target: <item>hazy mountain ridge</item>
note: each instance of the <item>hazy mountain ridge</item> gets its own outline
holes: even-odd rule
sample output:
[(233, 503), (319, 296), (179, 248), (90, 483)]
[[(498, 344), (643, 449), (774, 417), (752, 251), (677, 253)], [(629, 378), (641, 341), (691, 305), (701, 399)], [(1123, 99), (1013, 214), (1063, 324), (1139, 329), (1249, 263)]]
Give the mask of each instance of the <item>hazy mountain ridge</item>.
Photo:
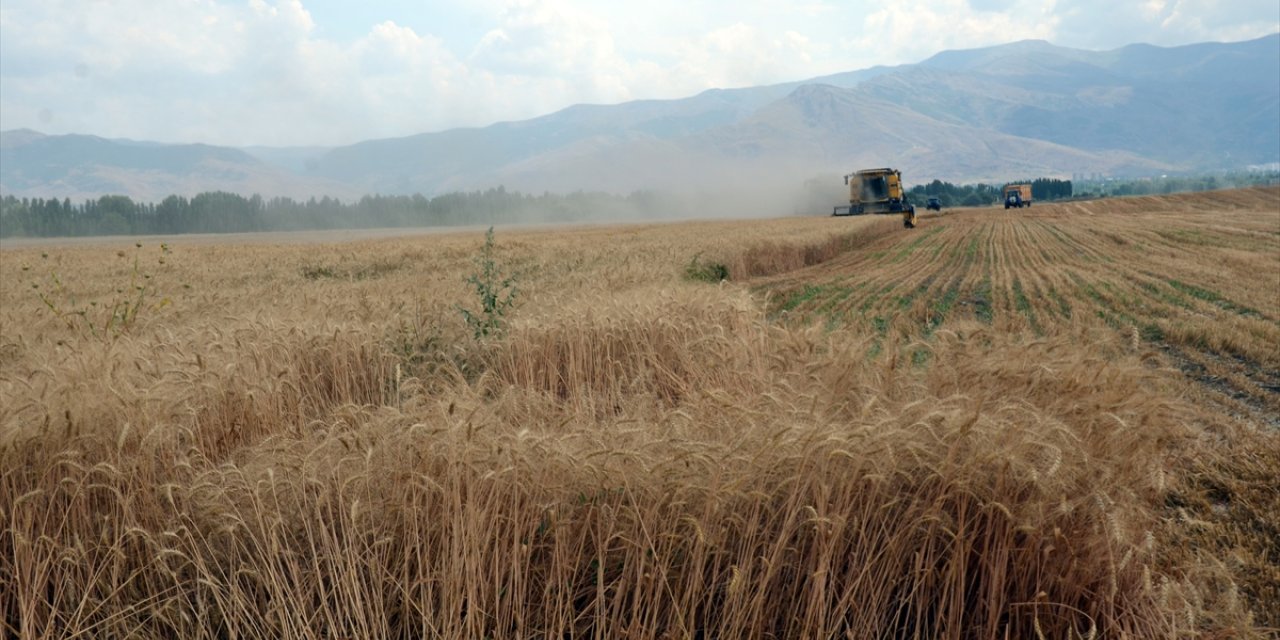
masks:
[[(501, 168), (518, 165), (540, 156), (554, 157), (583, 144), (594, 144), (606, 139), (621, 144), (638, 139), (665, 140), (693, 134), (740, 120), (761, 106), (782, 97), (799, 83), (765, 87), (707, 91), (689, 98), (674, 100), (643, 100), (614, 105), (576, 105), (548, 115), (524, 121), (499, 123), (482, 128), (457, 129), (398, 138), (368, 141), (332, 150), (315, 161), (309, 174), (335, 180), (352, 181), (373, 192), (400, 193), (492, 185), (486, 178)], [(591, 188), (588, 183), (573, 188)]]
[(1075, 50), (1036, 40), (938, 54), (917, 64), (872, 68), (770, 86), (711, 90), (683, 99), (634, 101), (616, 105), (576, 105), (535, 119), (371, 141), (336, 148), (240, 149), (202, 145), (170, 145), (76, 135), (48, 136), (27, 130), (0, 133), (0, 188), (5, 194), (78, 197), (117, 192), (144, 199), (216, 189), (287, 196), (425, 193), (495, 186), (534, 191), (734, 188), (734, 184), (782, 185), (868, 166), (899, 166), (908, 180), (997, 181), (1030, 175), (1068, 177), (1076, 172), (1126, 175), (1227, 168), (1280, 161), (1280, 33), (1248, 42), (1198, 44), (1169, 48), (1138, 44), (1103, 52)]
[[(500, 162), (500, 153), (478, 173), (454, 171), (438, 183), (451, 189), (502, 183), (521, 189), (633, 189), (651, 187), (711, 188), (725, 181), (793, 180), (866, 166), (888, 164), (903, 168), (909, 180), (1000, 180), (1030, 173), (1066, 177), (1074, 173), (1146, 174), (1180, 170), (1213, 169), (1276, 161), (1280, 137), (1277, 74), (1266, 75), (1280, 63), (1279, 35), (1244, 43), (1196, 45), (1167, 49), (1140, 44), (1109, 52), (1079, 51), (1035, 40), (967, 51), (944, 52), (919, 64), (883, 67), (768, 87), (724, 91), (718, 95), (755, 98), (757, 108), (733, 120), (678, 136), (649, 135), (640, 119), (621, 117), (632, 104), (592, 109), (620, 116), (605, 125), (579, 128), (582, 135), (552, 149)], [(790, 113), (786, 103), (810, 99), (807, 89), (823, 80), (835, 80), (832, 95), (847, 93), (843, 109), (826, 117), (811, 111), (806, 125), (768, 119)], [(705, 104), (710, 92), (684, 100), (648, 102), (649, 116)], [(441, 148), (404, 138), (385, 142), (386, 148), (429, 155)], [(574, 115), (575, 108), (520, 124), (533, 133)], [(477, 146), (506, 125), (497, 125), (474, 136)], [(763, 90), (784, 96), (762, 104)], [(385, 182), (365, 182), (367, 188), (396, 188)], [(1227, 59), (1232, 73), (1221, 71)]]
[[(919, 64), (928, 82), (947, 85), (947, 91), (938, 98), (952, 102), (931, 107), (958, 116), (970, 125), (1093, 151), (1123, 150), (1186, 169), (1275, 162), (1280, 151), (1280, 38), (1279, 34), (1255, 40), (1232, 44), (1207, 43), (1168, 48), (1137, 44), (1106, 52), (1076, 51), (1033, 40), (980, 50), (941, 53)], [(892, 79), (884, 78), (867, 83), (862, 89), (890, 99), (902, 97), (891, 86)], [(954, 108), (959, 100), (986, 107), (977, 111)]]
[(145, 201), (157, 201), (171, 194), (190, 196), (203, 191), (224, 191), (300, 197), (324, 193), (345, 197), (357, 197), (359, 193), (347, 185), (297, 174), (264, 162), (240, 149), (202, 144), (184, 144), (176, 145), (74, 134), (66, 135), (45, 135), (28, 129), (0, 132), (0, 191), (7, 195), (46, 197), (93, 198), (106, 194), (121, 194)]

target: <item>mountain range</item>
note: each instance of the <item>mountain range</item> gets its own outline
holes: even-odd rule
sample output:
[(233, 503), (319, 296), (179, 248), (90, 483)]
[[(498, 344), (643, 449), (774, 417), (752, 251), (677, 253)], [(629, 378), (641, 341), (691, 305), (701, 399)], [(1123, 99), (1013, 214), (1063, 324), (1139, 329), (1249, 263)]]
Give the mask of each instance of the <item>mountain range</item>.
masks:
[(1122, 176), (1229, 169), (1280, 162), (1280, 33), (1247, 42), (1198, 44), (1169, 48), (1137, 44), (1110, 51), (1084, 51), (1032, 40), (978, 49), (945, 51), (919, 63), (867, 69), (770, 86), (710, 90), (684, 99), (635, 101), (614, 105), (577, 105), (535, 119), (362, 142), (337, 148), (233, 148), (194, 144), (164, 144), (17, 130), (0, 132), (0, 189), (5, 195), (84, 198), (115, 192), (143, 200), (214, 190), (300, 197), (327, 195), (351, 199), (367, 193), (426, 194), (498, 186), (532, 192), (667, 190), (710, 191), (742, 185), (784, 185), (816, 177), (837, 180), (840, 174), (871, 166), (897, 166), (907, 181), (997, 182), (1028, 177), (1068, 177), (1079, 174)]

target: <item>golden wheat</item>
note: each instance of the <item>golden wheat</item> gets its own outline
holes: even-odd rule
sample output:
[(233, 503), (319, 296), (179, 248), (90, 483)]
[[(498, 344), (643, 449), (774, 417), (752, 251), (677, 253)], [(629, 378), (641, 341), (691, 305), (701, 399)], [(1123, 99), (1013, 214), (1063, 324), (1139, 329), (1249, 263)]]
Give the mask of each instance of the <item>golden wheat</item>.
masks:
[[(327, 245), (170, 243), (174, 253), (146, 270), (155, 287), (133, 323), (119, 331), (87, 331), (131, 271), (114, 246), (36, 247), (0, 251), (4, 296), (0, 375), (0, 634), (21, 637), (679, 637), (918, 638), (1251, 636), (1276, 625), (1277, 433), (1269, 428), (1280, 303), (1272, 295), (1280, 251), (1280, 190), (1038, 206), (1034, 215), (975, 210), (923, 218), (920, 230), (905, 233), (886, 219), (801, 219), (498, 232), (498, 258), (518, 276), (522, 299), (501, 339), (474, 340), (457, 312), (480, 235), (468, 233)], [(725, 265), (732, 280), (716, 285), (681, 279), (693, 258)], [(58, 274), (61, 315), (30, 293)]]

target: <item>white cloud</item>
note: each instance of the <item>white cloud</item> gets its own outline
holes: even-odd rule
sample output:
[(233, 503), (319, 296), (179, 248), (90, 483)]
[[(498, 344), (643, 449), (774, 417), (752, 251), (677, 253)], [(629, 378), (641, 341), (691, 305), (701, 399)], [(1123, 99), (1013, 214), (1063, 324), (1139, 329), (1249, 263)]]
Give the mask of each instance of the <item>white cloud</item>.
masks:
[(1280, 31), (1280, 5), (1271, 0), (1152, 0), (1142, 3), (1117, 3), (1111, 0), (1073, 0), (1055, 11), (1062, 16), (1056, 35), (1059, 44), (1090, 49), (1114, 48), (1137, 41), (1164, 46), (1210, 41), (1235, 41), (1259, 37)]
[(825, 71), (815, 67), (813, 59), (826, 56), (830, 49), (830, 45), (816, 44), (797, 31), (770, 32), (742, 23), (737, 23), (708, 32), (701, 37), (681, 44), (678, 49), (680, 60), (674, 67), (674, 76), (683, 80), (685, 91), (719, 87), (733, 87), (782, 82), (819, 75)]
[(969, 48), (1038, 37), (1066, 46), (1109, 48), (1140, 40), (1166, 45), (1205, 40), (1245, 39), (1280, 30), (1280, 9), (1250, 0), (1148, 0), (1130, 5), (1103, 0), (905, 0), (895, 3), (750, 0), (722, 3), (652, 0), (642, 3), (591, 3), (579, 0), (442, 0), (421, 11), (463, 12), (478, 25), (472, 42), (458, 42), (456, 33), (432, 33), (429, 24), (456, 24), (456, 20), (401, 20), (390, 14), (356, 38), (328, 39), (307, 6), (319, 0), (5, 0), (0, 10), (0, 128), (32, 127), (52, 133), (81, 132), (115, 137), (236, 144), (335, 144), (537, 116), (574, 103), (681, 97), (711, 87), (745, 86), (801, 79), (880, 64), (914, 62), (946, 48)]
[(945, 0), (937, 3), (916, 0), (886, 5), (866, 15), (860, 36), (848, 42), (851, 53), (882, 48), (895, 52), (881, 62), (893, 64), (917, 61), (941, 50), (973, 48), (1027, 39), (1053, 39), (1058, 19), (1035, 2), (1020, 2), (999, 12), (974, 9), (965, 0)]
[(619, 62), (607, 22), (562, 0), (521, 0), (511, 4), (502, 13), (498, 27), (486, 34), (470, 57), (474, 63), (492, 72), (534, 76), (555, 76), (574, 75), (606, 68)]

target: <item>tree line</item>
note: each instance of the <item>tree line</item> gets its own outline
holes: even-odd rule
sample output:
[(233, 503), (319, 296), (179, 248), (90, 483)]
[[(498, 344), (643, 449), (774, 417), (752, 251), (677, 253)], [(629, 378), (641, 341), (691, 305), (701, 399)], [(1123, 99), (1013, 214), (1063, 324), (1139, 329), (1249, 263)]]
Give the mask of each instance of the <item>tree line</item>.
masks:
[(1031, 181), (1032, 193), (1032, 197), (1033, 201), (1044, 201), (1071, 198), (1073, 195), (1073, 184), (1071, 180), (1066, 180), (1047, 178), (1038, 178)]
[(533, 195), (498, 188), (450, 193), (429, 198), (419, 194), (408, 196), (366, 196), (350, 204), (328, 197), (299, 200), (281, 197), (244, 196), (226, 192), (205, 192), (189, 198), (172, 194), (158, 203), (136, 202), (127, 196), (109, 195), (76, 203), (66, 198), (18, 198), (10, 194), (0, 199), (0, 237), (37, 237), (248, 232), (420, 226), (446, 226), (524, 222), (569, 222), (642, 216), (672, 216), (682, 209), (670, 199), (654, 192), (639, 191), (626, 196), (591, 192)]
[[(999, 186), (982, 183), (958, 185), (936, 179), (930, 183), (914, 186), (907, 190), (908, 201), (922, 205), (931, 197), (937, 197), (943, 207), (965, 206), (984, 206), (1001, 202), (1004, 184)], [(1043, 201), (1073, 197), (1073, 181), (1050, 178), (1038, 178), (1033, 180), (1014, 181), (1006, 184), (1032, 184), (1032, 200)]]
[(1265, 185), (1273, 185), (1280, 184), (1280, 170), (1252, 170), (1250, 171), (1235, 171), (1212, 175), (1176, 176), (1166, 176), (1132, 179), (1097, 179), (1081, 181), (1079, 195), (1089, 197), (1126, 196), (1135, 195), (1155, 195), (1185, 192), (1191, 192)]
[[(536, 222), (576, 222), (607, 219), (678, 218), (689, 212), (703, 211), (716, 200), (704, 194), (703, 203), (655, 191), (637, 191), (625, 196), (598, 192), (532, 195), (499, 188), (428, 196), (368, 196), (348, 203), (329, 197), (301, 200), (279, 197), (244, 196), (226, 192), (204, 192), (189, 198), (172, 194), (157, 203), (137, 202), (126, 196), (111, 194), (74, 203), (70, 198), (18, 198), (12, 195), (0, 196), (0, 237), (37, 237), (286, 231), (386, 227), (415, 227)], [(1034, 200), (1044, 201), (1073, 197), (1098, 197), (1170, 193), (1280, 183), (1280, 171), (1264, 170), (1201, 176), (1164, 176), (1157, 178), (1073, 181), (1048, 178), (1030, 180)], [(958, 185), (938, 180), (907, 189), (907, 200), (921, 206), (933, 196), (945, 207), (991, 205), (1001, 201), (1002, 186), (982, 183)], [(840, 190), (837, 182), (814, 179), (805, 183), (807, 202), (797, 202), (797, 211), (827, 211), (833, 202), (847, 200), (847, 188)]]
[(907, 190), (907, 200), (918, 205), (924, 205), (930, 197), (937, 197), (942, 207), (971, 206), (983, 206), (993, 204), (1001, 199), (1001, 187), (982, 183), (958, 185), (936, 179), (927, 184), (913, 186)]
[[(1045, 178), (1010, 182), (1006, 184), (1032, 184), (1032, 200), (1045, 201), (1069, 198), (1092, 198), (1139, 195), (1154, 195), (1280, 184), (1280, 172), (1271, 168), (1204, 175), (1168, 176), (1137, 178), (1103, 178), (1072, 180)], [(909, 201), (919, 204), (926, 202), (928, 197), (938, 197), (943, 207), (960, 206), (984, 206), (1001, 202), (1002, 187), (980, 183), (960, 185), (935, 180), (927, 184), (914, 186), (907, 191)]]

